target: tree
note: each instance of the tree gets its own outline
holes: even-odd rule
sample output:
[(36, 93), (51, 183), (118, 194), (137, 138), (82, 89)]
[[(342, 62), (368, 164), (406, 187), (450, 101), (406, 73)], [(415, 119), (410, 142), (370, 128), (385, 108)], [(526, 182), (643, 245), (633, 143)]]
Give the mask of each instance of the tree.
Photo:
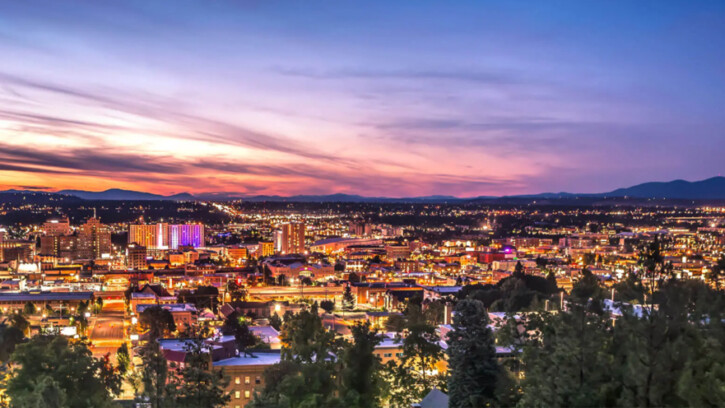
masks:
[(337, 389), (335, 380), (336, 364), (335, 355), (340, 355), (340, 343), (335, 333), (325, 329), (314, 304), (310, 310), (304, 310), (297, 314), (286, 316), (280, 337), (282, 343), (281, 362), (270, 367), (264, 372), (265, 386), (246, 407), (253, 408), (285, 407), (290, 408), (340, 408), (340, 401), (335, 394)]
[(513, 274), (513, 276), (520, 278), (524, 276), (524, 268), (520, 261), (517, 261)]
[(346, 345), (341, 356), (341, 383), (339, 393), (345, 405), (352, 408), (371, 408), (380, 406), (379, 400), (381, 393), (381, 380), (378, 373), (380, 366), (380, 360), (374, 353), (375, 348), (382, 340), (380, 336), (371, 329), (370, 322), (358, 323), (351, 327), (352, 337), (352, 342)]
[(280, 339), (283, 345), (281, 353), (283, 358), (308, 363), (330, 360), (331, 355), (336, 354), (339, 344), (335, 333), (325, 329), (316, 307), (314, 305), (308, 310), (304, 310), (286, 320), (282, 328), (280, 335)]
[(44, 400), (67, 401), (63, 406), (74, 407), (109, 407), (113, 405), (112, 394), (120, 393), (120, 378), (116, 372), (107, 370), (105, 361), (93, 358), (86, 344), (80, 341), (71, 342), (63, 336), (36, 336), (27, 343), (18, 346), (11, 359), (16, 368), (8, 381), (6, 393), (12, 401), (33, 401)]
[(16, 313), (7, 318), (7, 320), (11, 325), (13, 327), (17, 329), (25, 335), (28, 335), (30, 330), (30, 323), (22, 314)]
[(434, 388), (445, 388), (445, 378), (440, 374), (430, 374), (437, 372), (436, 366), (443, 357), (443, 353), (439, 337), (434, 326), (428, 322), (417, 304), (408, 305), (406, 324), (404, 331), (406, 337), (398, 338), (403, 354), (399, 364), (391, 361), (386, 364), (382, 374), (388, 386), (385, 398), (389, 405), (395, 408), (407, 408), (414, 402), (418, 401)]
[(585, 302), (591, 298), (604, 298), (604, 289), (601, 287), (599, 279), (587, 268), (582, 269), (581, 277), (573, 286), (571, 293), (571, 297), (578, 302)]
[(334, 311), (335, 307), (335, 302), (333, 301), (328, 300), (324, 300), (320, 302), (320, 306), (326, 313), (330, 314)]
[(269, 319), (270, 323), (270, 327), (271, 325), (277, 331), (281, 330), (282, 324), (282, 320), (276, 312), (275, 311)]
[(197, 337), (187, 341), (185, 346), (186, 356), (184, 366), (173, 374), (170, 384), (174, 391), (174, 407), (185, 408), (207, 407), (212, 408), (225, 406), (230, 399), (230, 395), (224, 391), (230, 381), (221, 370), (217, 371), (210, 367), (211, 361), (202, 338)]
[(352, 294), (350, 285), (347, 285), (344, 290), (342, 300), (342, 306), (343, 310), (349, 311), (353, 309), (355, 306), (355, 299), (353, 294)]
[(521, 359), (526, 375), (521, 384), (522, 389), (520, 405), (545, 407), (550, 406), (565, 406), (578, 407), (607, 406), (605, 397), (610, 383), (611, 368), (608, 350), (610, 336), (607, 334), (610, 326), (608, 315), (593, 313), (585, 306), (573, 302), (567, 310), (556, 313), (540, 312), (530, 314), (521, 322), (530, 334), (524, 337), (523, 352)]
[(141, 375), (141, 381), (143, 388), (141, 395), (141, 400), (148, 402), (152, 408), (163, 408), (172, 406), (172, 395), (170, 390), (167, 386), (168, 372), (168, 367), (166, 359), (161, 351), (160, 346), (155, 337), (152, 337), (141, 351), (142, 366)]
[(499, 367), (496, 361), (496, 352), (492, 330), (488, 328), (489, 320), (482, 302), (475, 300), (461, 300), (456, 306), (452, 329), (447, 335), (450, 377), (448, 384), (450, 402), (448, 407), (455, 408), (474, 408), (495, 405), (496, 399), (495, 395), (499, 373)]
[(126, 374), (130, 366), (130, 356), (127, 344), (125, 341), (117, 350), (116, 355), (117, 364), (118, 370), (122, 375)]
[(386, 321), (385, 326), (386, 331), (398, 333), (404, 331), (406, 324), (406, 319), (403, 315), (399, 314), (392, 314), (388, 316)]
[(17, 345), (23, 341), (24, 337), (23, 331), (16, 327), (8, 324), (6, 318), (0, 325), (0, 363), (6, 363), (15, 349)]
[(234, 312), (228, 316), (222, 328), (222, 332), (229, 335), (234, 335), (236, 347), (239, 353), (246, 355), (249, 348), (251, 348), (260, 343), (260, 339), (251, 332), (247, 324), (240, 321), (239, 317)]
[(149, 339), (156, 339), (175, 331), (176, 327), (173, 316), (169, 311), (158, 305), (154, 305), (143, 310), (139, 317), (139, 321), (142, 327), (143, 328), (149, 330)]
[(23, 309), (23, 314), (27, 316), (33, 315), (37, 313), (37, 310), (35, 306), (32, 302), (26, 302)]
[(25, 393), (16, 397), (13, 401), (13, 407), (22, 408), (63, 408), (68, 407), (66, 393), (52, 377), (43, 375), (39, 377), (32, 385), (32, 389)]
[(227, 289), (230, 294), (231, 301), (234, 302), (244, 301), (247, 296), (247, 292), (243, 286), (239, 285), (236, 281), (232, 279), (227, 281)]

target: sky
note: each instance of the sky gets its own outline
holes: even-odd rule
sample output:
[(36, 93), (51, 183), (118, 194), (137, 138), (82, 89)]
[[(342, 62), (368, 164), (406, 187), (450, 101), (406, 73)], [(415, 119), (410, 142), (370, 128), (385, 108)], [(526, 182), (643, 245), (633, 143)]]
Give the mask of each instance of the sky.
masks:
[(124, 188), (163, 194), (225, 192), (286, 195), (342, 193), (392, 197), (442, 195), (465, 197), (566, 191), (581, 193), (603, 192), (647, 181), (697, 180), (719, 175), (725, 165), (725, 1), (558, 1), (336, 1), (223, 0), (203, 1), (21, 1), (0, 2), (0, 188), (47, 190)]

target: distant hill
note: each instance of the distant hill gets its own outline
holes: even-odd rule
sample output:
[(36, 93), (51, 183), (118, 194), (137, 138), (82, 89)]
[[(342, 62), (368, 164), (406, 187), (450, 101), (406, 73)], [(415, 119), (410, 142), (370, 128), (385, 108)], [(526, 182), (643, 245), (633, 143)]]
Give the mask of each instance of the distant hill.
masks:
[(725, 177), (714, 177), (705, 180), (690, 182), (683, 180), (676, 180), (668, 182), (653, 182), (645, 183), (626, 188), (621, 188), (602, 195), (602, 196), (617, 197), (656, 198), (679, 199), (708, 200), (717, 199), (715, 200), (725, 199)]
[(104, 191), (96, 192), (80, 190), (62, 190), (58, 192), (59, 194), (72, 195), (87, 200), (122, 200), (134, 201), (141, 200), (171, 200), (178, 201), (195, 200), (194, 196), (188, 193), (183, 193), (167, 196), (143, 192), (119, 189), (110, 189)]
[(453, 196), (431, 196), (399, 198), (383, 197), (369, 197), (339, 193), (338, 194), (322, 195), (300, 195), (292, 196), (264, 195), (244, 197), (242, 200), (256, 202), (273, 201), (296, 202), (358, 202), (362, 203), (366, 202), (399, 203), (430, 202), (452, 202), (464, 200)]
[(148, 200), (171, 200), (175, 201), (208, 200), (220, 201), (237, 200), (252, 202), (309, 202), (313, 203), (332, 202), (383, 203), (448, 203), (477, 201), (481, 202), (513, 202), (520, 203), (535, 200), (544, 200), (548, 202), (563, 201), (572, 201), (580, 199), (627, 198), (649, 199), (648, 198), (683, 200), (725, 200), (725, 177), (714, 177), (705, 180), (692, 182), (681, 180), (666, 182), (651, 182), (620, 189), (605, 193), (589, 194), (582, 194), (562, 192), (507, 196), (502, 197), (488, 196), (461, 198), (452, 196), (436, 195), (416, 197), (369, 197), (343, 193), (324, 195), (298, 195), (290, 196), (268, 195), (244, 196), (243, 194), (230, 192), (206, 193), (195, 195), (184, 193), (167, 196), (143, 192), (119, 189), (111, 189), (99, 192), (80, 190), (63, 190), (56, 193), (16, 190), (6, 190), (0, 194), (12, 194), (14, 198), (22, 194), (71, 196), (86, 200), (119, 200), (123, 201)]

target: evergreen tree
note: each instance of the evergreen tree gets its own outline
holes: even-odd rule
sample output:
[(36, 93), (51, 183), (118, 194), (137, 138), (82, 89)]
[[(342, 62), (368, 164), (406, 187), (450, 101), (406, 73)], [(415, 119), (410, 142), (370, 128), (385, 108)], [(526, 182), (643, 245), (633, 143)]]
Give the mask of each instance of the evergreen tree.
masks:
[(6, 363), (15, 349), (17, 345), (23, 341), (24, 335), (22, 331), (18, 328), (9, 324), (5, 319), (0, 325), (0, 363)]
[[(112, 394), (120, 393), (120, 378), (113, 370), (109, 370), (105, 361), (93, 358), (86, 343), (78, 341), (71, 342), (63, 336), (36, 336), (28, 342), (18, 346), (10, 359), (15, 367), (7, 383), (6, 393), (15, 407), (15, 400), (20, 404), (31, 404), (31, 401), (66, 401), (63, 406), (84, 408), (109, 407), (113, 405)], [(48, 402), (50, 406), (56, 404)]]
[(270, 326), (272, 326), (277, 331), (281, 330), (282, 324), (282, 320), (276, 312), (270, 317)]
[(202, 338), (194, 338), (187, 341), (185, 346), (186, 356), (183, 367), (174, 372), (171, 378), (170, 385), (173, 389), (174, 407), (183, 408), (195, 408), (202, 407), (215, 408), (225, 406), (231, 397), (225, 391), (229, 381), (222, 371), (213, 370), (211, 366), (211, 359), (206, 349)]
[(340, 355), (340, 343), (333, 332), (329, 332), (325, 328), (314, 304), (310, 310), (305, 310), (295, 315), (286, 316), (280, 337), (284, 345), (281, 352), (282, 361), (265, 370), (265, 386), (246, 407), (251, 408), (274, 408), (278, 407), (293, 408), (340, 408), (340, 402), (337, 393), (335, 374), (339, 367), (334, 356)]
[(248, 349), (249, 349), (260, 343), (260, 339), (252, 333), (247, 324), (240, 321), (240, 320), (236, 313), (232, 313), (226, 320), (222, 328), (222, 333), (230, 335), (234, 335), (236, 347), (239, 353), (246, 355)]
[(355, 299), (353, 294), (352, 293), (350, 285), (347, 285), (344, 290), (343, 295), (342, 302), (342, 306), (343, 310), (349, 311), (353, 309), (355, 306)]
[(369, 322), (355, 324), (351, 327), (352, 337), (352, 343), (346, 345), (340, 358), (341, 370), (340, 376), (341, 382), (339, 393), (346, 407), (355, 408), (373, 408), (379, 406), (379, 399), (381, 392), (381, 384), (378, 372), (380, 368), (380, 360), (374, 353), (375, 348), (381, 341), (381, 337), (372, 330)]
[(143, 387), (143, 391), (140, 397), (141, 400), (149, 403), (151, 408), (163, 408), (172, 406), (172, 396), (168, 387), (167, 388), (168, 368), (167, 361), (161, 351), (160, 346), (156, 339), (152, 337), (143, 348), (141, 352), (142, 361), (141, 382)]
[(393, 408), (406, 408), (423, 398), (433, 388), (445, 389), (445, 379), (443, 375), (437, 372), (437, 365), (443, 357), (443, 353), (439, 337), (434, 326), (429, 323), (417, 304), (409, 304), (406, 313), (406, 324), (403, 331), (404, 337), (399, 338), (403, 355), (398, 364), (393, 361), (386, 364), (382, 374), (387, 385), (385, 400)]
[(495, 405), (496, 399), (495, 395), (499, 369), (496, 359), (496, 352), (492, 331), (488, 326), (489, 322), (488, 316), (482, 303), (476, 300), (462, 300), (456, 305), (452, 328), (448, 335), (448, 348), (450, 377), (448, 382), (449, 398), (449, 408), (476, 408)]
[(121, 375), (127, 374), (126, 373), (130, 367), (130, 357), (127, 343), (125, 341), (117, 350), (116, 354), (117, 366)]

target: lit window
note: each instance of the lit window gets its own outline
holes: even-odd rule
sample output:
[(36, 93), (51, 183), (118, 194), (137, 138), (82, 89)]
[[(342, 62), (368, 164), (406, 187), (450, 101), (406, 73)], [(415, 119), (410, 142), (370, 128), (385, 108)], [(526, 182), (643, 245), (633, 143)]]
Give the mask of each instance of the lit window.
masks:
[(249, 399), (251, 395), (250, 391), (248, 390), (246, 390), (245, 393), (245, 398)]
[(247, 376), (245, 378), (245, 384), (250, 384), (250, 378), (251, 377)]
[(235, 398), (238, 399), (240, 398), (240, 391), (235, 391)]
[(241, 377), (236, 377), (235, 380), (235, 384), (237, 384), (237, 385), (241, 383), (240, 378)]

